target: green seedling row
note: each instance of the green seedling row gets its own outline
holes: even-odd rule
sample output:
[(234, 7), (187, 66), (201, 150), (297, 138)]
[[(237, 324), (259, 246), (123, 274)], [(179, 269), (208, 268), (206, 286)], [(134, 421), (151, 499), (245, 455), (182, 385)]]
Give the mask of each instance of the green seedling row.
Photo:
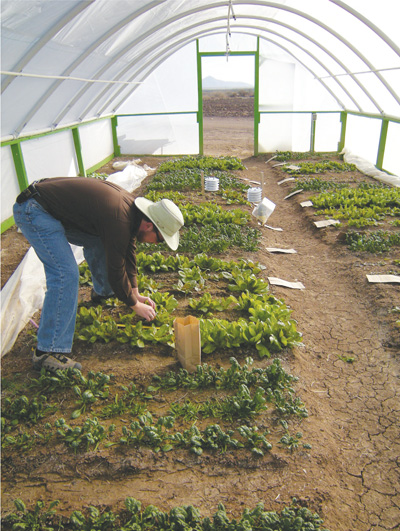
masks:
[[(256, 349), (261, 357), (268, 356), (275, 352), (298, 345), (301, 341), (301, 335), (297, 330), (295, 321), (291, 317), (291, 312), (281, 300), (269, 294), (268, 284), (258, 276), (263, 270), (263, 266), (250, 260), (226, 261), (208, 256), (203, 253), (194, 256), (192, 260), (183, 255), (165, 256), (158, 252), (152, 255), (138, 254), (139, 287), (149, 285), (143, 271), (177, 273), (177, 281), (169, 280), (178, 297), (197, 293), (201, 297), (189, 298), (189, 308), (201, 318), (202, 349), (205, 355), (211, 353), (218, 349), (235, 348), (246, 346)], [(152, 325), (145, 327), (141, 321), (137, 322), (133, 313), (122, 315), (117, 319), (109, 315), (103, 315), (102, 307), (92, 307), (80, 306), (78, 314), (76, 330), (77, 339), (93, 343), (97, 341), (109, 342), (113, 340), (141, 348), (148, 342), (165, 344), (174, 347), (173, 327), (174, 311), (179, 308), (179, 301), (168, 292), (153, 291), (149, 288), (148, 293), (157, 305), (157, 317)], [(207, 285), (216, 280), (226, 287), (226, 296), (214, 298), (206, 291)], [(212, 314), (229, 310), (237, 313), (237, 320), (215, 319)], [(82, 271), (86, 278), (86, 270)]]
[(58, 515), (56, 508), (59, 503), (58, 500), (51, 502), (47, 508), (43, 501), (37, 501), (31, 510), (26, 505), (20, 498), (14, 501), (15, 511), (3, 518), (2, 523), (5, 530), (12, 529), (59, 531), (66, 529), (73, 531), (83, 530), (104, 531), (147, 531), (152, 530), (175, 531), (180, 530), (193, 531), (329, 531), (323, 526), (323, 521), (318, 514), (298, 504), (297, 500), (293, 499), (291, 504), (280, 511), (265, 511), (263, 503), (259, 503), (254, 509), (245, 508), (239, 518), (231, 518), (223, 504), (219, 503), (216, 511), (212, 516), (203, 518), (199, 510), (192, 505), (173, 507), (168, 511), (164, 511), (153, 505), (143, 506), (139, 500), (129, 497), (124, 500), (124, 509), (117, 513), (107, 510), (101, 511), (93, 506), (89, 506), (84, 513), (80, 511), (73, 511), (69, 517)]
[(338, 172), (343, 172), (356, 171), (357, 167), (353, 164), (344, 163), (332, 161), (313, 162), (301, 162), (296, 164), (297, 168), (287, 166), (283, 166), (283, 171), (284, 171), (292, 175), (302, 175), (319, 174), (331, 171)]
[(196, 157), (190, 156), (189, 156), (161, 163), (158, 168), (158, 172), (162, 173), (176, 170), (187, 169), (214, 170), (226, 171), (229, 170), (242, 170), (246, 167), (242, 164), (241, 160), (235, 157), (228, 156), (224, 157), (198, 156)]
[[(171, 371), (163, 376), (154, 376), (152, 384), (145, 390), (141, 390), (132, 382), (129, 387), (121, 384), (119, 392), (109, 392), (116, 385), (113, 375), (92, 372), (87, 379), (78, 369), (70, 369), (52, 374), (42, 369), (40, 377), (30, 381), (29, 389), (36, 393), (32, 400), (8, 397), (2, 409), (2, 444), (4, 452), (11, 448), (29, 451), (34, 445), (47, 444), (54, 436), (75, 452), (95, 451), (100, 443), (110, 446), (118, 445), (149, 446), (155, 451), (169, 451), (175, 448), (185, 448), (198, 454), (210, 449), (225, 452), (229, 448), (247, 448), (258, 457), (262, 456), (264, 451), (272, 448), (271, 443), (266, 444), (267, 431), (259, 433), (255, 425), (248, 431), (240, 425), (235, 430), (225, 431), (216, 424), (201, 431), (192, 423), (198, 419), (214, 418), (229, 422), (248, 422), (266, 411), (270, 404), (274, 407), (274, 415), (282, 420), (282, 425), (290, 438), (286, 419), (307, 417), (308, 413), (300, 399), (294, 395), (293, 384), (298, 379), (285, 371), (278, 358), (265, 368), (255, 368), (250, 357), (242, 367), (235, 358), (231, 358), (229, 368), (216, 369), (206, 364), (198, 366), (196, 372), (190, 375), (184, 368), (176, 372)], [(52, 404), (32, 423), (31, 417), (23, 416), (17, 409), (23, 402), (27, 406), (45, 393), (57, 399), (61, 389), (70, 393), (76, 400), (71, 416), (72, 422), (85, 413), (86, 418), (81, 425), (67, 423), (64, 418), (57, 419), (54, 424), (56, 433), (48, 421), (60, 409), (59, 404)], [(149, 408), (152, 401), (178, 389), (195, 390), (215, 390), (222, 394), (194, 402), (190, 397), (184, 402), (179, 401), (172, 402), (169, 411), (162, 417), (154, 418)], [(119, 435), (115, 424), (104, 425), (98, 419), (116, 419), (136, 417)], [(193, 424), (182, 433), (171, 430), (177, 418)], [(44, 426), (37, 426), (42, 418), (45, 422)], [(28, 429), (33, 423), (35, 427), (33, 432)], [(193, 444), (193, 436), (197, 442)]]
[(350, 232), (346, 234), (346, 242), (352, 251), (362, 251), (377, 254), (381, 254), (389, 251), (394, 247), (400, 247), (400, 233), (389, 232), (387, 231), (379, 230), (369, 234), (354, 232)]

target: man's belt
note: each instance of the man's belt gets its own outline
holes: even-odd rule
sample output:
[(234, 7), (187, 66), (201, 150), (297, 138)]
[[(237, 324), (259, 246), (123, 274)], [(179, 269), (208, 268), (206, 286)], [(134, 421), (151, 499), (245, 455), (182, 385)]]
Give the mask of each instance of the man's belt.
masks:
[(28, 186), (27, 188), (20, 193), (16, 199), (16, 202), (19, 204), (23, 203), (29, 199), (36, 196), (40, 195), (38, 189), (37, 191), (36, 185), (37, 181)]

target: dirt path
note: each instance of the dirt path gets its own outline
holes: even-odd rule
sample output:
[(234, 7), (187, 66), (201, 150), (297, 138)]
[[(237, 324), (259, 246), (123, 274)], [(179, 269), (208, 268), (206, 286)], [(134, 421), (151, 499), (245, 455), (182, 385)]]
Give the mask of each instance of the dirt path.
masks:
[(254, 130), (253, 119), (243, 117), (233, 118), (204, 117), (204, 155), (216, 156), (227, 155), (236, 156), (240, 158), (246, 158), (252, 156), (254, 152)]

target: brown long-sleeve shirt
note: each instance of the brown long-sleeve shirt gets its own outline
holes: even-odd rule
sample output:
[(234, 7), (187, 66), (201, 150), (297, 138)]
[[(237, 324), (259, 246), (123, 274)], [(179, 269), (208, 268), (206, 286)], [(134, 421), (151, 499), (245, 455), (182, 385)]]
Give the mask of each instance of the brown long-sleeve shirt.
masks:
[(90, 178), (70, 177), (48, 178), (37, 183), (36, 187), (40, 195), (34, 197), (45, 209), (49, 213), (63, 224), (65, 228), (74, 228), (84, 232), (99, 236), (104, 244), (109, 283), (113, 289), (116, 296), (127, 305), (132, 306), (136, 304), (137, 300), (131, 290), (137, 287), (136, 242), (136, 237), (142, 217), (140, 210), (134, 204), (135, 196), (113, 183)]

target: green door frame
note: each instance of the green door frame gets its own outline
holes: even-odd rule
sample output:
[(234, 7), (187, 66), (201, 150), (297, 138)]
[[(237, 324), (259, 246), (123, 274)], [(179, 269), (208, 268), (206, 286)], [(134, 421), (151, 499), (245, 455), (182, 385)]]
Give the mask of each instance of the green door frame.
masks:
[[(198, 100), (198, 104), (197, 121), (199, 125), (199, 154), (204, 155), (204, 134), (203, 111), (203, 100), (202, 77), (202, 57), (221, 57), (226, 56), (226, 52), (200, 52), (199, 47), (199, 40), (196, 41), (197, 61)], [(229, 56), (253, 56), (255, 60), (254, 91), (254, 155), (258, 155), (258, 129), (260, 121), (259, 104), (259, 36), (257, 39), (257, 51), (245, 51), (241, 52), (237, 51), (233, 52), (229, 52)]]

